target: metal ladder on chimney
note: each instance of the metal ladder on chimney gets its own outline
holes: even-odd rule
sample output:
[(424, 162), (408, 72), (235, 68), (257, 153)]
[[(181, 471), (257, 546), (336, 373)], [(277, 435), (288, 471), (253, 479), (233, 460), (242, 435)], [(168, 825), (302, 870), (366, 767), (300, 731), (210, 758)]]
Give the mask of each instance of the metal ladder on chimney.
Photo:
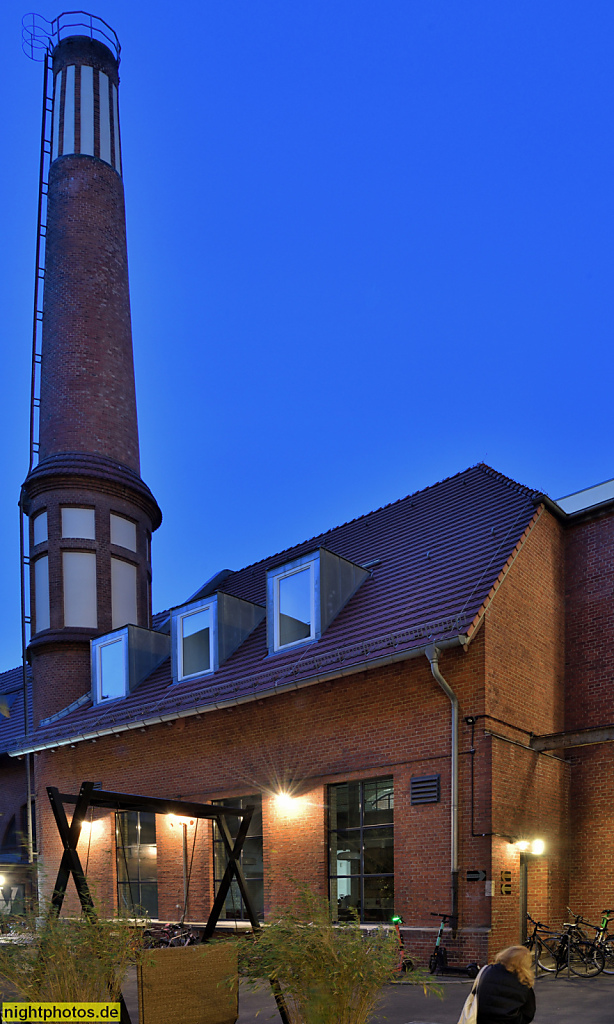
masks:
[[(38, 462), (39, 448), (42, 341), (48, 182), (51, 157), (51, 135), (52, 131), (53, 87), (51, 58), (48, 50), (44, 57), (43, 92), (36, 245), (33, 314), (30, 419), (29, 458), (29, 473)], [(29, 712), (27, 662), (26, 653), (32, 621), (30, 595), (29, 521), (20, 498), (19, 506), (21, 630), (24, 709), (24, 732), (27, 737), (29, 730)], [(31, 773), (31, 756), (26, 754), (28, 861), (33, 862), (32, 782)]]
[(42, 338), (46, 235), (47, 225), (47, 203), (49, 170), (51, 159), (51, 146), (53, 95), (51, 60), (50, 54), (46, 52), (44, 60), (43, 91), (40, 162), (35, 269), (32, 353), (30, 428), (30, 448), (29, 471), (33, 469), (38, 460), (39, 450), (41, 366), (42, 358)]

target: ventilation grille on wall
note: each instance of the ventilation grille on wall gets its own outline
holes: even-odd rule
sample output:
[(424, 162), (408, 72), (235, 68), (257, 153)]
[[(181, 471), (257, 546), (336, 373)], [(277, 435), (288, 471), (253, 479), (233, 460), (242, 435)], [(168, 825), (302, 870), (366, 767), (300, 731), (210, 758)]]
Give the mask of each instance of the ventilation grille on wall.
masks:
[(440, 775), (432, 775), (412, 778), (410, 786), (411, 804), (418, 804), (435, 803), (440, 801)]

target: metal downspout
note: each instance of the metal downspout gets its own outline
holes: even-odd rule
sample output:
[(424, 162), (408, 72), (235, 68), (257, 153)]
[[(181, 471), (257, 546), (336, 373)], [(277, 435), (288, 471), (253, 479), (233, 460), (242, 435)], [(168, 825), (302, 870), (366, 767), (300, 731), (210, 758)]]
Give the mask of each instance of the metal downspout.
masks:
[(440, 649), (433, 645), (426, 649), (425, 653), (430, 663), (432, 675), (451, 702), (451, 884), (452, 906), (452, 928), (456, 932), (458, 920), (458, 764), (459, 760), (458, 739), (458, 700), (454, 692), (441, 673), (439, 666)]

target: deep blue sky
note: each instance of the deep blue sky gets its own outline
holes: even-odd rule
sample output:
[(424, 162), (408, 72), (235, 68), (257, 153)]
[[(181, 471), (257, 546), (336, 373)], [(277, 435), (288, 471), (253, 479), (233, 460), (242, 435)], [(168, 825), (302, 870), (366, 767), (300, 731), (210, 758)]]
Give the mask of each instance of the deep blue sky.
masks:
[[(607, 0), (298, 0), (185, 0), (179, 5), (101, 0), (92, 10), (112, 24), (123, 42), (120, 94), (135, 356), (143, 473), (166, 517), (154, 541), (154, 606), (178, 604), (221, 567), (237, 568), (481, 461), (556, 497), (613, 477), (612, 428), (614, 178), (613, 83), (614, 4)], [(27, 466), (30, 342), (42, 70), (21, 53), (22, 0), (5, 0), (1, 7), (3, 125), (0, 167), (2, 357), (0, 482), (0, 670), (19, 660), (18, 494)], [(40, 0), (36, 10), (50, 19), (61, 10)]]

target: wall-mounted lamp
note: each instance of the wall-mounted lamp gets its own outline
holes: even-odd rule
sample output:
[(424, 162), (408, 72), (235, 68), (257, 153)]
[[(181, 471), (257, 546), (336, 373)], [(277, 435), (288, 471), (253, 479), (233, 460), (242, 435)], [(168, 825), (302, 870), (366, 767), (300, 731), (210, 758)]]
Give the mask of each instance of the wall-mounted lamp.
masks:
[(275, 801), (278, 808), (285, 813), (292, 811), (295, 805), (295, 799), (290, 792), (281, 791), (275, 794)]
[(181, 825), (193, 825), (195, 820), (194, 818), (181, 817), (174, 814), (168, 814), (169, 825), (173, 827)]
[(103, 823), (99, 820), (95, 820), (89, 821), (85, 820), (82, 822), (80, 836), (84, 839), (93, 840), (98, 838), (101, 834), (103, 829)]
[(541, 839), (537, 838), (532, 840), (524, 839), (518, 840), (513, 844), (516, 850), (521, 853), (530, 853), (533, 855), (538, 856), (543, 854), (545, 850), (545, 842)]
[(0, 875), (0, 886), (4, 886), (6, 880), (4, 875)]

